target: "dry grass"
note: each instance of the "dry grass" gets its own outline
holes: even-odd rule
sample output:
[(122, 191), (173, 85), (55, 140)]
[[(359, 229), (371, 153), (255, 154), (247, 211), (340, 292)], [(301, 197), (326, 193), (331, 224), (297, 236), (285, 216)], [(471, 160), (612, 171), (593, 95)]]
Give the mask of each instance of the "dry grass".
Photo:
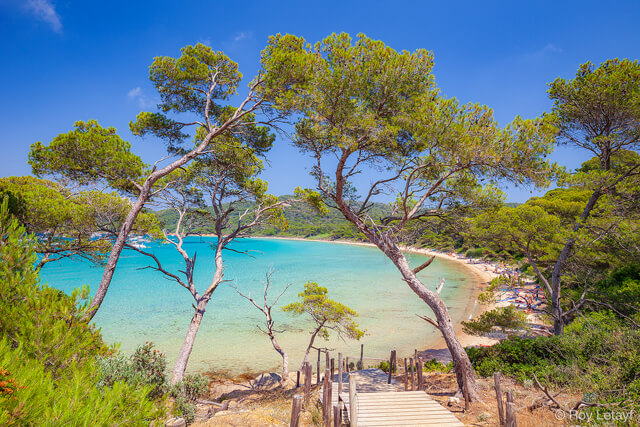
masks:
[[(289, 426), (293, 394), (303, 394), (301, 389), (285, 390), (279, 389), (246, 393), (241, 398), (233, 400), (238, 404), (227, 411), (220, 412), (208, 420), (195, 422), (194, 426)], [(499, 426), (496, 398), (492, 379), (478, 379), (482, 401), (473, 403), (467, 413), (464, 409), (464, 401), (448, 406), (449, 398), (455, 395), (457, 389), (454, 373), (428, 373), (424, 372), (424, 376), (428, 394), (450, 411), (466, 425), (473, 426)], [(563, 424), (555, 418), (553, 410), (542, 408), (531, 411), (527, 408), (543, 394), (534, 387), (525, 387), (507, 378), (503, 378), (502, 389), (512, 391), (517, 410), (518, 427), (551, 427)], [(307, 411), (303, 412), (300, 426), (318, 426), (322, 423), (320, 407), (314, 405)], [(557, 399), (562, 403), (575, 403), (581, 396), (563, 392)], [(318, 388), (314, 387), (312, 396), (318, 396)], [(206, 409), (200, 408), (206, 415)], [(403, 379), (398, 377), (399, 382)]]
[[(477, 379), (482, 401), (472, 404), (468, 412), (464, 411), (464, 400), (461, 399), (460, 403), (448, 406), (449, 398), (454, 396), (457, 389), (455, 375), (451, 373), (424, 373), (425, 383), (428, 384), (427, 393), (449, 410), (467, 426), (499, 426), (499, 419), (496, 395), (493, 386), (493, 379)], [(541, 408), (531, 411), (527, 408), (537, 399), (544, 395), (534, 387), (525, 387), (508, 378), (502, 378), (502, 391), (512, 390), (517, 411), (517, 422), (519, 427), (551, 427), (564, 424), (555, 418), (554, 411), (546, 408)], [(558, 396), (558, 400), (562, 402), (576, 402), (581, 396), (563, 393)]]
[[(289, 426), (293, 396), (297, 394), (302, 394), (302, 388), (290, 390), (275, 389), (271, 390), (250, 392), (243, 395), (241, 399), (237, 400), (237, 406), (233, 407), (228, 410), (216, 413), (213, 417), (205, 421), (198, 421), (192, 426), (236, 426), (240, 427), (251, 426), (261, 427), (274, 426)], [(301, 414), (300, 426), (315, 426), (321, 424), (322, 418), (320, 408), (313, 403), (310, 408)], [(318, 396), (319, 387), (313, 387), (312, 396)], [(202, 412), (206, 413), (206, 409)]]

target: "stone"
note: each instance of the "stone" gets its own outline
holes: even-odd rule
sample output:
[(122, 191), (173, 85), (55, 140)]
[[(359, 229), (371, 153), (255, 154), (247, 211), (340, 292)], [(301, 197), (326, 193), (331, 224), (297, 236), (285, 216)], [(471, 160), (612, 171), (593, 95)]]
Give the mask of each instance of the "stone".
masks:
[(182, 418), (176, 417), (171, 419), (166, 422), (165, 427), (186, 427), (186, 421)]
[(449, 397), (447, 405), (449, 406), (456, 405), (460, 403), (460, 399), (456, 397)]
[(269, 389), (274, 388), (280, 385), (281, 379), (280, 375), (273, 373), (263, 373), (256, 377), (252, 383), (253, 389)]

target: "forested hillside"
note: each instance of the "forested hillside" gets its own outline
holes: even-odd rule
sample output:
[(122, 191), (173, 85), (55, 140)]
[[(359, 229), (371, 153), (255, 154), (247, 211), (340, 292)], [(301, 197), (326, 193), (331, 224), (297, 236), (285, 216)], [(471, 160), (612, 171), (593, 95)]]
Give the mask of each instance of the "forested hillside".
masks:
[[(363, 240), (364, 236), (359, 233), (352, 224), (345, 220), (341, 213), (335, 209), (329, 209), (327, 215), (321, 215), (311, 207), (303, 203), (294, 203), (285, 209), (284, 214), (289, 226), (285, 229), (277, 225), (267, 225), (256, 230), (255, 235), (274, 236), (315, 237), (333, 239), (340, 239)], [(173, 209), (165, 209), (155, 212), (163, 228), (170, 233), (174, 230), (179, 216)], [(391, 211), (387, 204), (379, 203), (374, 203), (369, 213), (372, 218), (377, 219), (387, 216)], [(237, 215), (241, 215), (247, 208), (252, 208), (253, 204), (238, 205), (236, 216), (232, 217), (229, 228), (233, 228), (237, 221)], [(193, 230), (198, 233), (214, 233), (212, 224), (203, 224)], [(280, 200), (293, 199), (290, 195), (279, 196)]]

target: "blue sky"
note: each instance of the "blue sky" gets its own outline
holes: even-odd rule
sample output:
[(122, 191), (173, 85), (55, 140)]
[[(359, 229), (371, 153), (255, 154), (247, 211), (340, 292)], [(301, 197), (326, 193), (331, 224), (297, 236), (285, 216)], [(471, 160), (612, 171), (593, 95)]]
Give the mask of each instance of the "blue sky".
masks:
[[(615, 57), (640, 58), (640, 1), (540, 1), (528, 2), (506, 1), (339, 2), (251, 1), (238, 2), (192, 1), (119, 1), (99, 2), (68, 0), (0, 0), (0, 56), (2, 63), (0, 70), (0, 147), (0, 176), (30, 174), (27, 158), (30, 143), (40, 140), (47, 143), (59, 133), (70, 131), (75, 120), (97, 119), (103, 126), (116, 126), (121, 136), (132, 143), (134, 151), (150, 163), (163, 155), (163, 145), (155, 140), (134, 138), (127, 126), (139, 111), (151, 109), (158, 100), (148, 80), (148, 67), (156, 55), (178, 56), (180, 47), (200, 41), (228, 54), (239, 66), (248, 81), (257, 71), (259, 53), (271, 33), (294, 33), (314, 42), (333, 32), (364, 33), (399, 50), (425, 48), (434, 51), (436, 82), (444, 93), (466, 102), (478, 102), (494, 108), (496, 118), (505, 125), (517, 114), (532, 118), (551, 108), (545, 85), (558, 77), (572, 77), (580, 64), (589, 60), (596, 63)], [(311, 163), (280, 137), (270, 156), (270, 166), (263, 174), (274, 194), (290, 193), (296, 185), (312, 186), (306, 170)], [(588, 157), (579, 151), (565, 148), (554, 153), (554, 160), (573, 169)], [(537, 191), (509, 189), (508, 201), (524, 201)]]

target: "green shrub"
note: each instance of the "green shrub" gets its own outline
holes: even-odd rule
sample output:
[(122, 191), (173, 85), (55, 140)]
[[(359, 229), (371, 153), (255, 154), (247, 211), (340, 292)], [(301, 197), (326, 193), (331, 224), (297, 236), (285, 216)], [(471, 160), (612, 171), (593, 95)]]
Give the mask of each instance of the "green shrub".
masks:
[(423, 366), (423, 371), (432, 372), (446, 372), (450, 371), (453, 367), (453, 362), (446, 364), (440, 362), (435, 358), (425, 362)]
[(96, 387), (99, 381), (96, 357), (104, 357), (114, 352), (104, 344), (99, 332), (83, 317), (87, 304), (88, 289), (76, 290), (70, 295), (41, 284), (33, 266), (37, 258), (34, 251), (35, 237), (25, 233), (25, 229), (9, 214), (6, 200), (0, 203), (0, 334), (0, 373), (6, 385), (0, 393), (0, 425), (65, 425), (74, 426), (107, 425), (146, 425), (162, 415), (162, 407), (147, 399), (151, 387), (114, 380), (109, 386)]
[(191, 424), (195, 419), (196, 405), (183, 396), (178, 396), (175, 400), (174, 413), (182, 417), (185, 421), (187, 425)]
[(6, 200), (0, 206), (0, 333), (9, 338), (15, 346), (20, 345), (24, 354), (41, 362), (52, 374), (54, 379), (70, 376), (75, 365), (94, 360), (96, 356), (109, 354), (114, 350), (108, 348), (103, 341), (99, 331), (82, 316), (87, 306), (88, 288), (75, 289), (70, 296), (56, 289), (40, 284), (38, 276), (34, 269), (34, 264), (37, 258), (35, 252), (35, 237), (28, 235), (15, 218), (8, 214)]
[(202, 375), (192, 374), (188, 374), (184, 376), (182, 381), (174, 386), (175, 387), (177, 386), (179, 391), (177, 394), (184, 396), (187, 400), (194, 401), (207, 391), (208, 383), (208, 379)]
[(497, 329), (504, 333), (520, 330), (526, 327), (526, 314), (510, 304), (509, 306), (497, 308), (483, 313), (476, 319), (462, 322), (463, 329), (465, 333), (473, 335), (486, 335)]
[[(599, 299), (609, 303), (615, 307), (617, 311), (625, 315), (632, 315), (637, 312), (640, 305), (640, 264), (632, 264), (615, 270), (605, 279), (599, 282), (596, 287), (596, 291), (598, 294), (595, 299)], [(599, 310), (602, 307), (594, 307)]]
[(138, 426), (149, 425), (150, 421), (163, 415), (159, 407), (145, 397), (151, 389), (146, 386), (131, 386), (124, 382), (115, 382), (112, 386), (101, 389), (95, 386), (95, 376), (96, 366), (90, 362), (74, 366), (64, 378), (55, 379), (51, 371), (47, 369), (37, 360), (32, 358), (20, 348), (12, 349), (6, 338), (0, 341), (0, 365), (15, 382), (17, 387), (11, 396), (0, 396), (0, 425), (54, 425), (87, 426), (96, 425), (97, 420), (102, 425), (125, 425)]
[[(195, 419), (195, 412), (196, 408), (195, 403), (200, 396), (206, 392), (208, 384), (207, 378), (201, 375), (186, 374), (182, 381), (171, 386), (170, 395), (175, 398), (174, 407), (174, 413), (184, 418), (187, 424), (191, 424)], [(226, 399), (226, 395), (222, 395), (220, 402)]]
[(465, 256), (467, 257), (474, 258), (480, 258), (484, 255), (485, 251), (483, 248), (470, 248), (465, 252)]
[[(382, 361), (375, 367), (387, 373), (389, 372), (389, 362), (387, 361)], [(395, 365), (393, 368), (393, 373), (395, 373), (397, 368)]]
[(150, 397), (158, 397), (166, 392), (166, 357), (161, 352), (157, 350), (151, 342), (147, 342), (143, 345), (138, 347), (131, 358), (134, 371), (143, 373), (146, 378), (146, 383), (154, 386)]
[(497, 370), (522, 382), (532, 379), (534, 372), (543, 384), (592, 393), (601, 401), (627, 402), (626, 405), (636, 405), (640, 398), (637, 390), (630, 386), (640, 379), (640, 355), (637, 350), (640, 346), (640, 330), (636, 329), (610, 312), (594, 312), (575, 321), (566, 327), (563, 336), (527, 338), (511, 337), (491, 347), (468, 348), (467, 353), (477, 373), (481, 376), (489, 377)]
[(98, 384), (101, 387), (109, 386), (118, 381), (124, 381), (131, 385), (143, 384), (151, 387), (149, 397), (151, 399), (160, 397), (167, 391), (166, 364), (166, 358), (162, 353), (155, 349), (153, 343), (147, 342), (143, 345), (139, 346), (131, 356), (127, 357), (122, 354), (118, 354), (111, 357), (98, 358), (99, 379)]

